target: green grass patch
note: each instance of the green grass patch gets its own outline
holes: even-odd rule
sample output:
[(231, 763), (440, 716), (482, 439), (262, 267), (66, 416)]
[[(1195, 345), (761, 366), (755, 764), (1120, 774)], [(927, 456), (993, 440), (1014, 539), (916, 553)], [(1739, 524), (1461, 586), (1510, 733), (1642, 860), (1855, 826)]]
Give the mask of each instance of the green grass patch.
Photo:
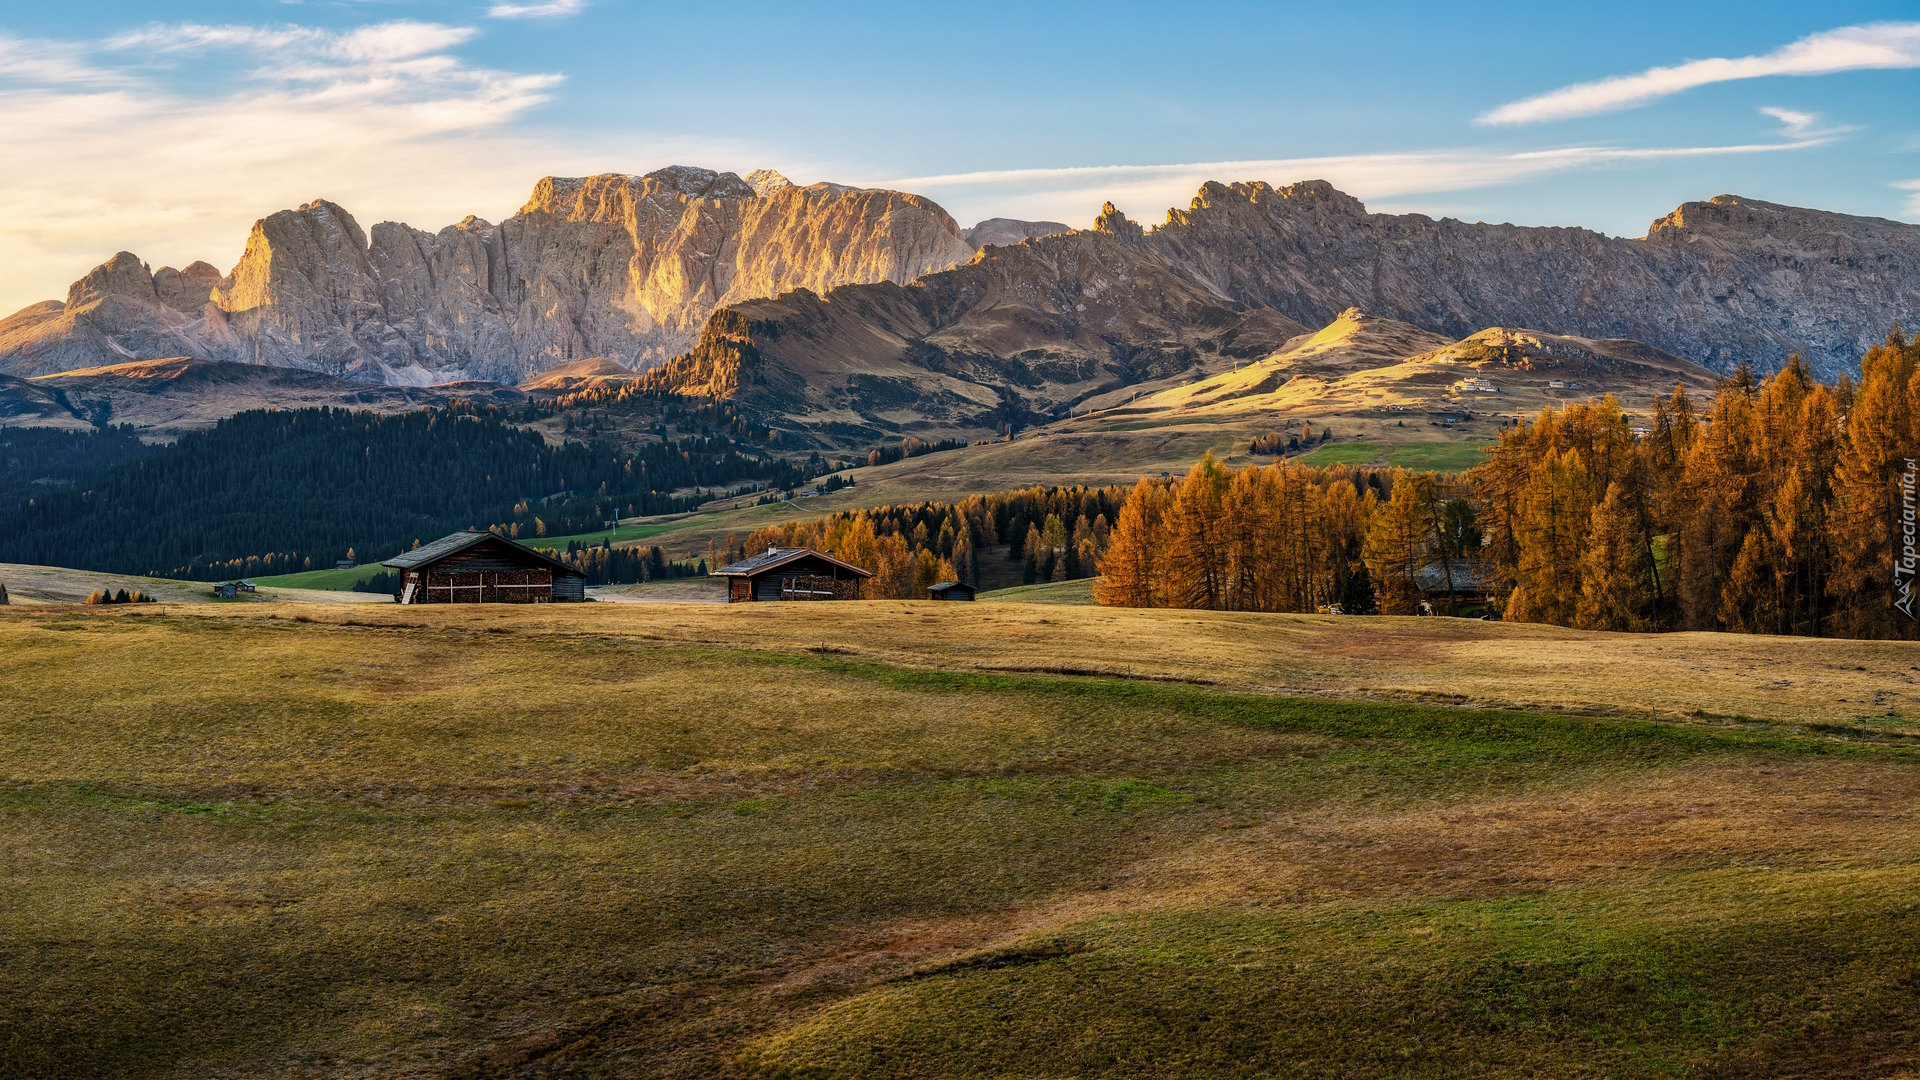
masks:
[(764, 1075), (827, 1077), (891, 1076), (1346, 1077), (1701, 1076), (1791, 1060), (1820, 1075), (1869, 1075), (1872, 1060), (1907, 1060), (1920, 1010), (1907, 984), (1920, 960), (1908, 902), (1893, 894), (1920, 883), (1911, 870), (1887, 877), (1821, 874), (1783, 881), (1752, 875), (1676, 876), (1657, 885), (1586, 890), (1558, 897), (1280, 908), (1243, 914), (1212, 910), (1074, 924), (989, 958), (860, 995), (756, 1046), (747, 1058)]
[[(638, 541), (693, 526), (700, 523), (698, 518), (673, 522), (642, 524), (623, 524), (613, 531), (613, 542), (618, 544)], [(577, 542), (584, 546), (597, 545), (606, 541), (609, 535), (606, 529), (597, 532), (567, 536), (532, 537), (523, 535), (519, 542), (531, 547), (565, 551), (569, 543)]]
[(1462, 442), (1414, 442), (1395, 444), (1367, 442), (1335, 442), (1323, 445), (1294, 459), (1304, 464), (1316, 466), (1369, 464), (1383, 459), (1390, 466), (1419, 471), (1462, 472), (1484, 462), (1486, 444)]
[(995, 601), (1051, 604), (1090, 605), (1094, 603), (1092, 577), (1059, 582), (1040, 583), (982, 592), (977, 595), (977, 601)]
[(346, 569), (328, 569), (252, 578), (257, 585), (267, 588), (307, 589), (337, 591), (352, 591), (354, 585), (366, 581), (388, 569), (377, 563), (369, 563)]

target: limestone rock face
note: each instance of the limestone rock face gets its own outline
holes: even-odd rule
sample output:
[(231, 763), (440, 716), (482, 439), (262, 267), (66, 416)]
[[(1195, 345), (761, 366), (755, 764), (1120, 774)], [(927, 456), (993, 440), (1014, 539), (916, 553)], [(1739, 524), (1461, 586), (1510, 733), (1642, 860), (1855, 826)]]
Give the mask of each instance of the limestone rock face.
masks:
[(202, 261), (197, 261), (182, 269), (163, 267), (154, 273), (152, 282), (157, 299), (167, 306), (184, 314), (201, 315), (211, 298), (212, 291), (220, 285), (223, 276), (216, 268)]
[(221, 326), (208, 333), (209, 317), (205, 294), (194, 300), (203, 287), (209, 291), (219, 274), (200, 262), (183, 271), (164, 266), (156, 275), (132, 253), (121, 252), (71, 285), (66, 301), (47, 301), (26, 308), (0, 321), (0, 372), (25, 377), (152, 356), (171, 356), (199, 350), (231, 359)]
[(765, 169), (748, 181), (733, 174), (677, 165), (651, 174), (543, 179), (518, 213), (497, 225), (471, 217), (433, 234), (399, 223), (380, 223), (368, 235), (344, 208), (321, 199), (257, 222), (240, 261), (225, 278), (203, 263), (153, 274), (126, 252), (76, 282), (65, 305), (35, 305), (0, 323), (0, 373), (30, 375), (153, 357), (182, 355), (298, 367), (363, 381), (413, 386), (471, 378), (515, 383), (556, 365), (587, 357), (607, 357), (636, 371), (690, 348), (707, 317), (720, 305), (805, 288), (822, 291), (850, 283), (908, 280), (965, 261), (974, 251), (942, 208), (916, 195), (823, 184), (800, 187)]
[(390, 381), (384, 361), (405, 344), (385, 321), (379, 282), (369, 259), (365, 234), (348, 212), (333, 203), (318, 199), (295, 210), (276, 212), (255, 225), (239, 263), (212, 295), (211, 303), (224, 314), (235, 335), (252, 345), (252, 362), (311, 369), (378, 382)]

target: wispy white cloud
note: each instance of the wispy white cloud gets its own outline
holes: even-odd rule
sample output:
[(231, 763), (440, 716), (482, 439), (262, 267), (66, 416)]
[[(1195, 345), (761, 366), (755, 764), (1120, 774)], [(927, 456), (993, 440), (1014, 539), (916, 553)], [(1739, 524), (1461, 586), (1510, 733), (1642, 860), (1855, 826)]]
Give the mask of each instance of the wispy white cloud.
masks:
[(70, 43), (21, 38), (0, 33), (0, 85), (12, 83), (32, 83), (71, 86), (108, 84), (125, 81), (117, 73), (91, 62), (85, 48)]
[(587, 8), (586, 0), (545, 0), (537, 3), (515, 3), (507, 2), (495, 3), (488, 11), (488, 17), (506, 19), (531, 18), (555, 18), (571, 16)]
[(1746, 144), (1644, 148), (1592, 146), (1523, 151), (1481, 148), (1318, 157), (1203, 162), (1162, 165), (1126, 165), (998, 170), (910, 177), (868, 183), (920, 192), (937, 200), (964, 223), (993, 214), (1087, 224), (1103, 201), (1110, 200), (1146, 225), (1157, 222), (1162, 208), (1185, 206), (1202, 183), (1264, 180), (1277, 186), (1306, 179), (1324, 179), (1363, 200), (1393, 199), (1488, 188), (1528, 181), (1552, 174), (1641, 162), (1790, 152), (1822, 146), (1829, 138), (1823, 135), (1800, 139)]
[(65, 292), (67, 284), (118, 250), (132, 250), (156, 266), (204, 259), (225, 270), (238, 258), (253, 220), (320, 196), (340, 202), (366, 226), (385, 219), (436, 229), (472, 212), (496, 221), (518, 209), (539, 176), (652, 168), (678, 161), (713, 163), (764, 161), (763, 149), (733, 139), (661, 137), (638, 131), (585, 141), (533, 131), (522, 122), (563, 85), (557, 74), (500, 70), (471, 65), (453, 50), (476, 35), (472, 28), (399, 20), (339, 32), (300, 26), (155, 25), (97, 42), (66, 42), (0, 37), (0, 142), (12, 152), (0, 185), (0, 315)]
[(516, 133), (513, 124), (550, 98), (562, 77), (475, 67), (448, 50), (474, 36), (471, 29), (402, 20), (337, 32), (294, 26), (152, 26), (102, 42), (72, 43), (6, 39), (2, 56), (36, 58), (34, 65), (0, 63), (0, 141), (12, 149), (11, 167), (0, 176), (0, 314), (65, 290), (65, 283), (120, 248), (134, 250), (156, 265), (202, 258), (225, 267), (236, 257), (254, 218), (320, 196), (339, 200), (369, 224), (389, 215), (434, 228), (469, 212), (503, 215), (516, 207), (542, 170), (586, 163), (588, 154)]
[(1820, 116), (1816, 114), (1775, 107), (1762, 107), (1760, 112), (1777, 120), (1782, 124), (1786, 134), (1791, 137), (1796, 137), (1814, 130), (1818, 127)]
[(303, 46), (323, 46), (330, 36), (322, 30), (294, 26), (260, 27), (239, 25), (173, 24), (156, 24), (114, 35), (100, 43), (104, 48), (117, 51), (141, 51), (162, 55), (228, 48), (278, 50)]
[(1896, 182), (1891, 185), (1897, 189), (1912, 192), (1907, 198), (1904, 208), (1909, 215), (1920, 216), (1920, 179), (1904, 181)]
[(1716, 83), (1782, 75), (1811, 76), (1854, 70), (1920, 68), (1920, 22), (1888, 22), (1841, 28), (1814, 34), (1764, 55), (1730, 58), (1711, 58), (1573, 85), (1498, 107), (1477, 118), (1478, 124), (1519, 125), (1572, 118), (1636, 107), (1682, 91)]
[(102, 46), (115, 52), (144, 54), (155, 59), (220, 50), (240, 50), (276, 63), (323, 61), (364, 65), (401, 62), (441, 54), (478, 36), (475, 28), (406, 20), (396, 20), (338, 32), (298, 26), (259, 27), (242, 25), (156, 24), (105, 39)]

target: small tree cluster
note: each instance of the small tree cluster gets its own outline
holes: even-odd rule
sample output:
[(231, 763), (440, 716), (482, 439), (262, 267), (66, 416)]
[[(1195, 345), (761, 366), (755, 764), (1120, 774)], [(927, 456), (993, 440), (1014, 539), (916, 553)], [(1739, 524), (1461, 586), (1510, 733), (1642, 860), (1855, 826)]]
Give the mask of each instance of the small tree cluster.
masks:
[(1340, 601), (1360, 565), (1368, 525), (1378, 500), (1369, 474), (1342, 466), (1324, 470), (1283, 463), (1231, 471), (1208, 454), (1177, 485), (1139, 480), (1121, 508), (1110, 545), (1099, 562), (1095, 596), (1100, 603), (1119, 606), (1264, 611), (1312, 611)]
[(1307, 449), (1325, 442), (1331, 437), (1330, 430), (1324, 428), (1316, 435), (1310, 424), (1305, 424), (1300, 435), (1283, 435), (1279, 433), (1267, 433), (1254, 437), (1249, 444), (1250, 452), (1257, 455), (1276, 456), (1287, 452)]

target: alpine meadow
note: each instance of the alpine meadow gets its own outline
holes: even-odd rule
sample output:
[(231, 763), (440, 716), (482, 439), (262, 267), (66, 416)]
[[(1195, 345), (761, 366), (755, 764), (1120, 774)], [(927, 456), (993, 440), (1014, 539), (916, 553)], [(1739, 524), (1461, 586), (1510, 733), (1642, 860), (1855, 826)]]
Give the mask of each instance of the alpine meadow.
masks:
[(1325, 1078), (1920, 1079), (1920, 126), (1920, 24), (1902, 4), (1456, 5), (1011, 5), (705, 9), (595, 0), (323, 5), (101, 2), (0, 15), (0, 412), (0, 1080)]

